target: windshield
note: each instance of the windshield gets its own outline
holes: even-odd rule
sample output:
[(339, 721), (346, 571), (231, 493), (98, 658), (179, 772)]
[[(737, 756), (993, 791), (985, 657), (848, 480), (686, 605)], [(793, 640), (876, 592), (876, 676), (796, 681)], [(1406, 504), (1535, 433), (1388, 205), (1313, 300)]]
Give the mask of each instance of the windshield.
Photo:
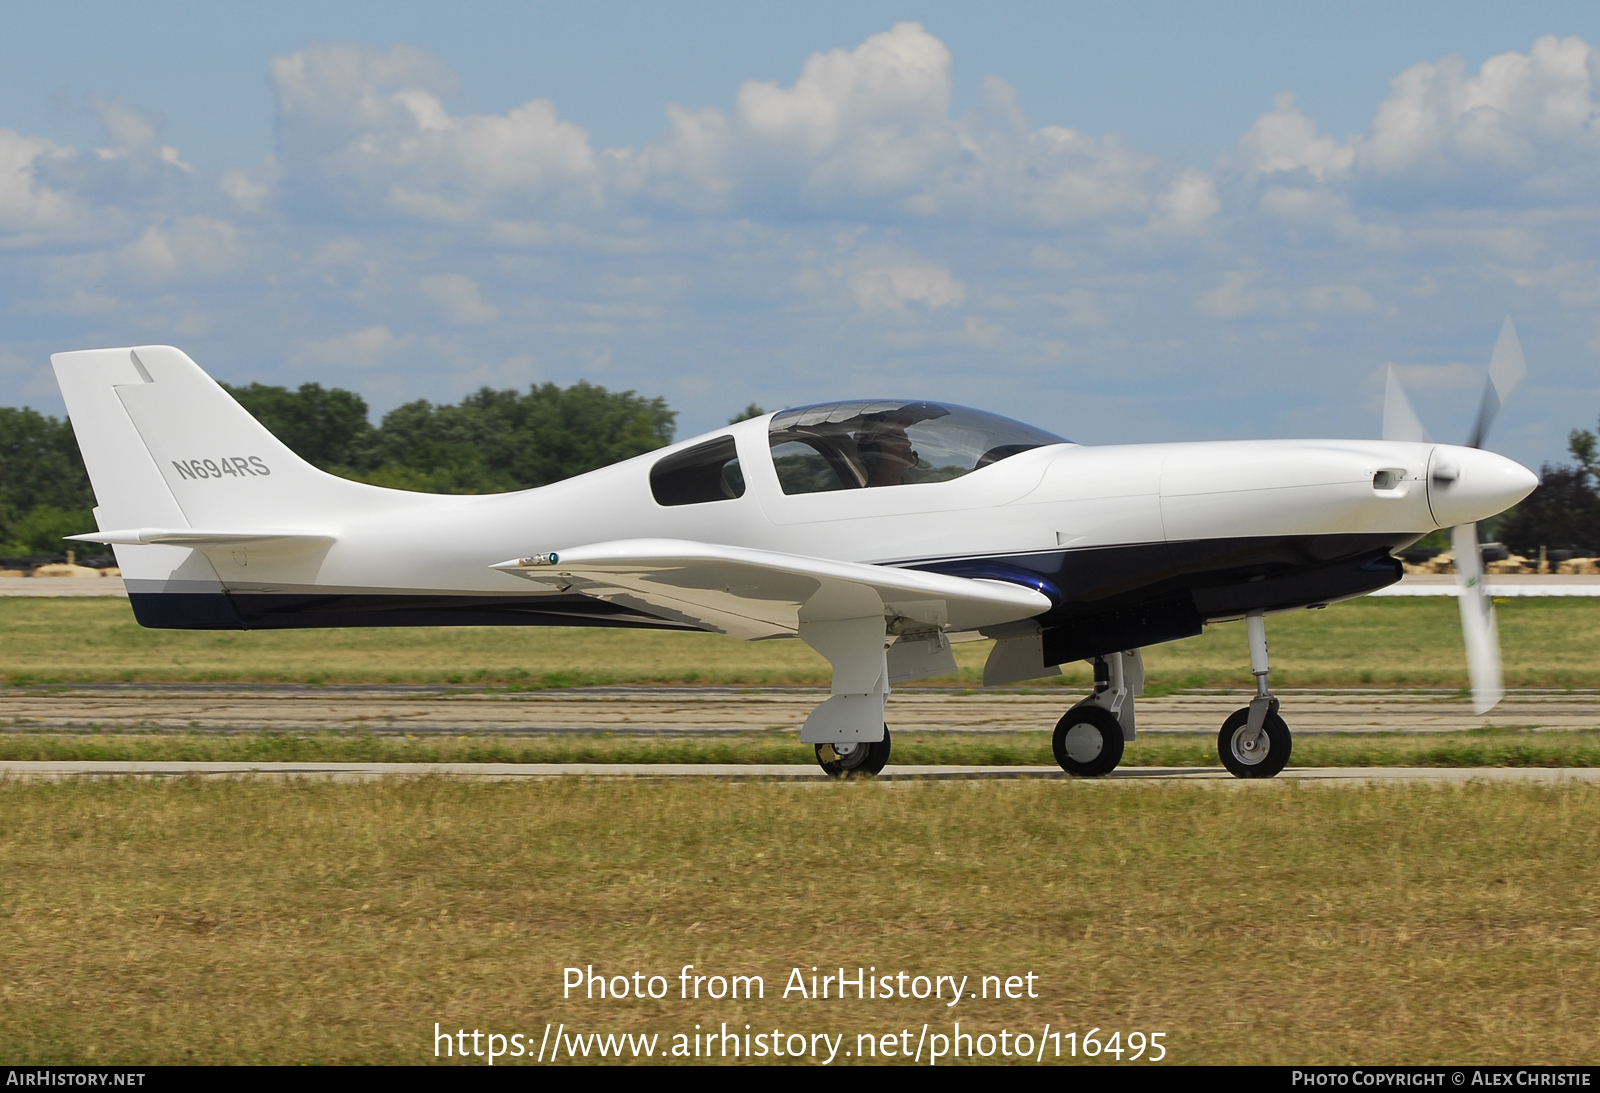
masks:
[(952, 480), (1023, 451), (1046, 445), (1068, 443), (1065, 439), (1014, 420), (963, 407), (917, 401), (865, 400), (816, 405), (781, 411), (770, 422), (769, 439), (778, 478), (786, 495), (868, 487), (928, 483)]

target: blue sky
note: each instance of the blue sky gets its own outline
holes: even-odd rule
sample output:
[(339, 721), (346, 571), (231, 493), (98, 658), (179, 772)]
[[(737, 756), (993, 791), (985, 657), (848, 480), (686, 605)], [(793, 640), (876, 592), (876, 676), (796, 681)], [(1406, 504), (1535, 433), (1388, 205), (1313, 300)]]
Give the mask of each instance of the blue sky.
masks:
[(61, 412), (45, 363), (51, 351), (108, 344), (175, 343), (222, 379), (349, 386), (382, 411), (414, 397), (453, 401), (474, 387), (585, 380), (668, 397), (685, 435), (715, 426), (752, 399), (770, 407), (838, 397), (902, 393), (994, 408), (1090, 443), (1219, 437), (1376, 436), (1384, 367), (1400, 365), (1422, 417), (1441, 440), (1466, 433), (1501, 315), (1517, 319), (1531, 374), (1491, 441), (1531, 465), (1561, 455), (1566, 432), (1600, 413), (1600, 121), (1600, 9), (1594, 5), (954, 4), (216, 5), (0, 5), (0, 402)]

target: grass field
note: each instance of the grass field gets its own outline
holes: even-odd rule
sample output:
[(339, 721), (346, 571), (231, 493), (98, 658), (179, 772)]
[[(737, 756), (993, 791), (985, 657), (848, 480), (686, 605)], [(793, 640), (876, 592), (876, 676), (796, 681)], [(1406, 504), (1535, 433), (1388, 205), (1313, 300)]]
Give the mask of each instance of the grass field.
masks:
[[(539, 627), (412, 628), (237, 632), (145, 630), (134, 622), (127, 600), (108, 598), (0, 598), (0, 682), (207, 681), (346, 683), (469, 683), (512, 688), (565, 687), (605, 684), (821, 685), (829, 679), (827, 663), (798, 641), (744, 643), (712, 634)], [(1467, 685), (1456, 604), (1448, 597), (1363, 599), (1317, 611), (1274, 616), (1269, 623), (1275, 686), (1461, 687)], [(1498, 608), (1508, 687), (1600, 687), (1600, 600), (1581, 598), (1523, 598), (1501, 602)], [(1145, 650), (1151, 692), (1251, 684), (1242, 626), (1236, 623), (1210, 627), (1202, 636)], [(990, 642), (957, 644), (958, 676), (924, 683), (976, 686)], [(1057, 682), (1080, 689), (1088, 679), (1087, 666), (1076, 663)]]
[[(11, 730), (0, 735), (0, 760), (112, 761), (564, 763), (681, 763), (813, 765), (813, 751), (790, 732), (651, 737), (614, 733), (525, 736), (482, 735), (413, 737), (364, 733), (39, 733)], [(1545, 732), (1490, 728), (1459, 734), (1400, 734), (1302, 735), (1294, 739), (1292, 765), (1299, 767), (1600, 767), (1600, 732)], [(900, 734), (893, 739), (893, 762), (898, 765), (1055, 765), (1048, 732)], [(1144, 734), (1126, 747), (1122, 767), (1217, 767), (1215, 734)]]
[[(1070, 783), (844, 784), (582, 781), (479, 785), (430, 780), (357, 785), (210, 782), (0, 783), (0, 1056), (13, 1063), (432, 1062), (434, 1027), (540, 1035), (548, 1021), (586, 1032), (684, 1033), (695, 1026), (847, 1035), (937, 1031), (960, 1019), (964, 1032), (1163, 1032), (1171, 1063), (1596, 1063), (1600, 1012), (1600, 791), (1593, 786), (1338, 788), (1301, 785), (1147, 786)], [(1036, 975), (1036, 999), (808, 1001), (780, 996), (792, 968), (967, 975)], [(562, 1000), (562, 968), (591, 965), (607, 974), (663, 974), (676, 992), (682, 964), (705, 974), (761, 974), (765, 1000)]]

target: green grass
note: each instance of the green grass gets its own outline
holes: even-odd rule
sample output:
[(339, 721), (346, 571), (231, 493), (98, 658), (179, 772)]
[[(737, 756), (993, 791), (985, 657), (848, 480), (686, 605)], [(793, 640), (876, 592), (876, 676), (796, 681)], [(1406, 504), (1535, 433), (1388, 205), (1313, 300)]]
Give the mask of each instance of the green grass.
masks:
[[(744, 643), (714, 634), (543, 627), (400, 628), (239, 632), (145, 630), (136, 624), (126, 600), (107, 598), (0, 598), (0, 681), (12, 684), (115, 681), (186, 682), (451, 683), (523, 689), (624, 684), (764, 686), (826, 684), (827, 664), (799, 641)], [(1269, 622), (1276, 687), (1461, 687), (1467, 685), (1456, 604), (1449, 597), (1364, 599), (1318, 611), (1274, 616)], [(1600, 688), (1600, 599), (1524, 597), (1498, 605), (1507, 684), (1513, 687)], [(1243, 627), (1238, 623), (1214, 626), (1198, 637), (1146, 649), (1150, 693), (1250, 685)], [(977, 686), (990, 642), (957, 644), (958, 675), (925, 683), (963, 687)], [(1082, 663), (1067, 666), (1063, 677), (1033, 685), (1083, 688), (1089, 675)]]
[[(1595, 1064), (1599, 1059), (1600, 788), (1590, 786), (1334, 787), (1275, 783), (1219, 787), (1058, 782), (820, 784), (568, 780), (484, 785), (433, 779), (366, 784), (211, 782), (0, 783), (0, 1055), (10, 1063), (432, 1063), (434, 1027), (540, 1035), (547, 1021), (576, 1031), (690, 1033), (695, 1026), (847, 1035), (932, 1031), (1075, 1030), (1164, 1032), (1171, 1063)], [(941, 1002), (780, 998), (793, 967), (933, 974), (1036, 976), (1038, 998)], [(563, 999), (564, 967), (676, 977), (685, 963), (703, 974), (761, 974), (767, 998), (755, 1001)]]
[[(364, 733), (39, 733), (12, 731), (0, 735), (0, 760), (107, 761), (324, 762), (813, 764), (813, 750), (792, 733), (646, 737), (603, 733), (517, 737), (420, 735), (415, 737)], [(1292, 765), (1311, 767), (1600, 767), (1600, 732), (1497, 732), (1492, 733), (1301, 735), (1294, 740)], [(1024, 734), (902, 734), (894, 736), (892, 763), (905, 765), (1055, 765), (1048, 733)], [(1215, 735), (1146, 734), (1127, 746), (1122, 767), (1217, 767)]]

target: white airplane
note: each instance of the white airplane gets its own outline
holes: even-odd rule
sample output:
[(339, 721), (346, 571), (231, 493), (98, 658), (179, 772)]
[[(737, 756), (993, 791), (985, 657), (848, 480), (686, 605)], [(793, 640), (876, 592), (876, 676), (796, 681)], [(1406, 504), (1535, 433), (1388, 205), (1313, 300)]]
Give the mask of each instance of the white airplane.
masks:
[(1500, 698), (1492, 610), (1477, 579), (1475, 522), (1503, 511), (1537, 486), (1532, 472), (1477, 445), (1521, 371), (1521, 354), (1507, 320), (1472, 443), (1461, 447), (1428, 442), (1392, 376), (1384, 439), (1214, 442), (1088, 447), (984, 411), (914, 400), (857, 400), (794, 408), (737, 424), (547, 486), (501, 495), (429, 495), (370, 486), (329, 475), (295, 456), (178, 348), (153, 346), (60, 353), (51, 358), (97, 498), (97, 532), (73, 538), (113, 545), (138, 622), (150, 628), (237, 629), (403, 625), (592, 625), (714, 631), (749, 640), (799, 637), (832, 664), (832, 694), (808, 716), (801, 734), (828, 773), (880, 772), (890, 753), (884, 706), (892, 685), (955, 672), (951, 642), (992, 637), (985, 686), (1056, 675), (1062, 662), (1092, 660), (1095, 692), (1068, 710), (1054, 730), (1055, 757), (1072, 775), (1107, 775), (1135, 735), (1134, 698), (1143, 691), (1142, 647), (1198, 634), (1206, 623), (1243, 618), (1258, 697), (1224, 721), (1217, 746), (1224, 765), (1238, 777), (1273, 777), (1289, 759), (1292, 739), (1269, 687), (1264, 615), (1351, 599), (1398, 581), (1403, 569), (1392, 553), (1439, 527), (1455, 527), (1476, 704), (1485, 710)]

